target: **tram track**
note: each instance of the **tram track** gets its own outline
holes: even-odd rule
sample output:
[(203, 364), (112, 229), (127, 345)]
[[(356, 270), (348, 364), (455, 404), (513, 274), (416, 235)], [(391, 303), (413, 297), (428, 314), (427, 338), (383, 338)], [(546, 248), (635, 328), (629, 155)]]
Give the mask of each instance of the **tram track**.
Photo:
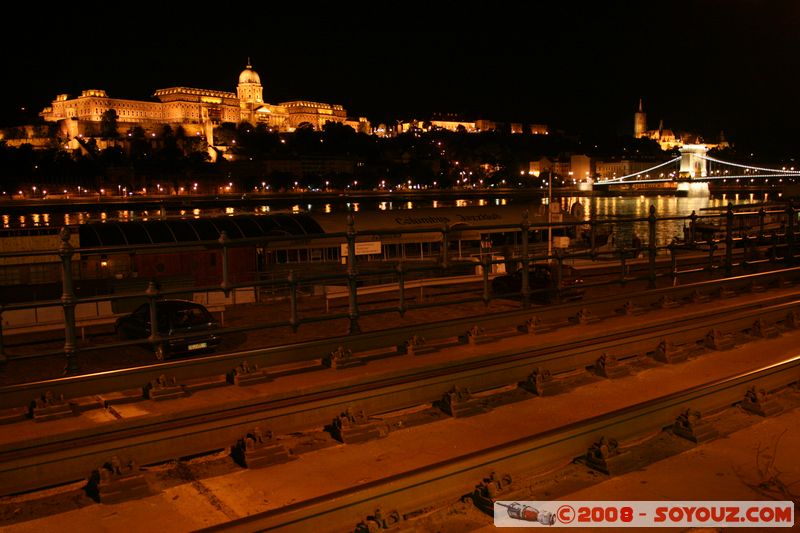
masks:
[(734, 405), (742, 399), (745, 391), (754, 387), (772, 391), (797, 382), (800, 368), (800, 356), (794, 356), (781, 362), (653, 399), (524, 438), (474, 451), (429, 465), (372, 481), (359, 486), (322, 495), (204, 529), (208, 532), (224, 531), (229, 532), (262, 530), (279, 531), (348, 531), (379, 508), (393, 512), (400, 517), (411, 516), (436, 504), (452, 503), (469, 494), (478, 481), (485, 478), (491, 471), (519, 476), (569, 461), (584, 454), (600, 435), (612, 435), (618, 440), (635, 439), (670, 426), (677, 416), (688, 407), (703, 412), (715, 411)]
[(0, 387), (0, 407), (27, 406), (32, 400), (46, 393), (71, 398), (141, 387), (165, 374), (174, 377), (179, 381), (196, 379), (231, 372), (243, 359), (263, 368), (318, 359), (343, 346), (355, 352), (379, 349), (399, 345), (416, 335), (431, 341), (456, 337), (474, 325), (486, 330), (499, 329), (510, 324), (519, 324), (536, 315), (546, 322), (563, 323), (585, 309), (598, 316), (611, 316), (627, 303), (646, 309), (658, 308), (665, 299), (678, 303), (686, 303), (699, 298), (708, 298), (723, 291), (734, 294), (743, 293), (787, 283), (800, 282), (800, 266), (781, 270), (632, 293), (625, 293), (589, 300), (457, 319), (363, 333), (273, 347), (162, 362), (155, 364), (11, 385)]
[[(222, 400), (212, 405), (116, 421), (0, 445), (0, 494), (8, 494), (81, 479), (115, 455), (123, 454), (136, 459), (139, 464), (148, 464), (228, 448), (255, 426), (267, 427), (278, 435), (325, 425), (348, 408), (362, 409), (370, 415), (437, 401), (455, 385), (480, 391), (525, 381), (535, 368), (545, 368), (553, 373), (586, 369), (605, 353), (624, 355), (651, 353), (663, 339), (678, 344), (698, 344), (712, 328), (726, 335), (738, 335), (741, 343), (758, 319), (768, 325), (783, 324), (800, 309), (800, 301), (790, 295), (771, 297), (772, 302), (752, 302), (726, 307), (722, 316), (715, 309), (684, 314), (679, 318), (660, 319), (640, 328), (625, 326), (599, 335), (595, 332), (578, 333), (568, 342), (553, 342), (530, 346), (536, 335), (520, 335), (515, 338), (524, 342), (516, 346), (493, 343), (488, 353), (470, 353), (456, 361), (443, 360), (387, 373), (341, 374), (342, 378), (302, 390), (270, 390), (270, 384), (251, 386), (247, 398)], [(425, 363), (425, 356), (415, 359)]]

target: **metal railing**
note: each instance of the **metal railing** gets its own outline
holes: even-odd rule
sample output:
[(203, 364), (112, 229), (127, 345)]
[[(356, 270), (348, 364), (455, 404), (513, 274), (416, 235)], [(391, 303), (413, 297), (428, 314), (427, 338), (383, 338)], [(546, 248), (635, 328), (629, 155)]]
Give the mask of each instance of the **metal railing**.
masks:
[[(529, 308), (536, 294), (547, 293), (558, 303), (562, 293), (561, 274), (565, 263), (605, 264), (605, 279), (582, 285), (588, 287), (644, 281), (654, 289), (659, 278), (669, 277), (675, 284), (680, 276), (700, 271), (719, 272), (729, 278), (734, 267), (784, 260), (790, 267), (794, 262), (796, 211), (791, 204), (782, 210), (736, 211), (731, 204), (723, 214), (658, 217), (652, 205), (646, 218), (625, 218), (623, 223), (647, 225), (647, 243), (638, 246), (620, 241), (616, 247), (600, 246), (600, 237), (609, 226), (620, 224), (619, 218), (531, 224), (526, 211), (518, 224), (469, 226), (471, 231), (519, 233), (520, 238), (512, 256), (497, 260), (488, 254), (480, 255), (480, 296), (465, 295), (456, 300), (409, 303), (405, 285), (411, 274), (445, 275), (455, 267), (447, 246), (457, 230), (445, 225), (440, 228), (414, 228), (413, 234), (439, 234), (440, 254), (436, 266), (414, 266), (414, 262), (401, 261), (382, 269), (371, 269), (368, 274), (360, 274), (356, 243), (361, 237), (397, 237), (399, 230), (357, 231), (355, 216), (350, 212), (345, 232), (302, 236), (276, 236), (230, 239), (224, 230), (217, 240), (144, 245), (74, 248), (70, 242), (71, 232), (67, 226), (60, 232), (61, 244), (58, 250), (0, 254), (0, 264), (10, 258), (52, 256), (56, 252), (60, 259), (62, 297), (56, 300), (0, 303), (0, 364), (9, 361), (3, 343), (2, 319), (5, 312), (57, 304), (63, 308), (64, 349), (39, 352), (33, 356), (62, 354), (66, 357), (65, 375), (78, 373), (77, 353), (147, 343), (155, 349), (175, 336), (163, 335), (153, 326), (147, 339), (94, 345), (79, 345), (76, 334), (76, 306), (81, 303), (143, 298), (148, 302), (151, 324), (157, 324), (157, 302), (163, 298), (187, 292), (187, 288), (162, 289), (155, 278), (150, 281), (145, 291), (89, 297), (77, 297), (73, 281), (73, 265), (76, 254), (103, 255), (219, 249), (222, 257), (222, 270), (220, 283), (194, 287), (193, 292), (222, 292), (227, 297), (233, 290), (241, 288), (267, 289), (288, 295), (289, 307), (287, 319), (255, 325), (219, 329), (220, 334), (290, 326), (295, 332), (300, 325), (347, 318), (347, 334), (355, 334), (361, 331), (359, 320), (363, 315), (395, 312), (402, 315), (411, 309), (479, 302), (487, 305), (494, 297), (490, 275), (492, 265), (510, 262), (521, 266), (521, 289), (518, 294), (522, 308)], [(309, 275), (301, 269), (289, 271), (287, 277), (233, 283), (228, 252), (236, 247), (296, 244), (300, 248), (315, 240), (346, 242), (346, 271)], [(347, 287), (348, 303), (346, 312), (314, 316), (301, 316), (299, 300), (306, 285), (342, 282)], [(359, 305), (358, 287), (368, 276), (394, 276), (397, 284), (397, 305), (364, 309)], [(564, 229), (585, 236), (585, 246), (572, 249), (556, 249), (552, 255), (538, 253), (530, 241), (531, 232), (546, 234), (549, 227)], [(530, 266), (541, 261), (557, 265), (553, 287), (532, 288)], [(657, 242), (657, 225), (682, 221), (688, 228), (684, 242)], [(680, 269), (681, 255), (693, 258), (692, 268)], [(702, 228), (709, 238), (697, 238), (701, 222), (708, 224)], [(646, 261), (635, 258), (644, 251)], [(724, 245), (723, 254), (715, 254)]]

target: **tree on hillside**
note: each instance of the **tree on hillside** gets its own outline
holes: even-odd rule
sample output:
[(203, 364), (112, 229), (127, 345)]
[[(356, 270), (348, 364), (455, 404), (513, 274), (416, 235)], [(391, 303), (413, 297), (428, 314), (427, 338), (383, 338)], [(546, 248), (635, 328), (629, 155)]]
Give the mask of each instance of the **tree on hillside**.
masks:
[(117, 127), (118, 116), (114, 109), (108, 109), (101, 115), (101, 126), (100, 124), (101, 137), (108, 139), (117, 138), (119, 135)]

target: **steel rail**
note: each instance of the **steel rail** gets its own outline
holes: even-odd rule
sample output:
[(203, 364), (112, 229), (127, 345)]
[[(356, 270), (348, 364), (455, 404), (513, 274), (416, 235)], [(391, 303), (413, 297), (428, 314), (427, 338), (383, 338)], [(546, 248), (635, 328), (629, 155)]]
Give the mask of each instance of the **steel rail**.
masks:
[(243, 359), (263, 367), (320, 359), (343, 345), (355, 352), (385, 348), (401, 344), (415, 335), (424, 337), (428, 342), (464, 334), (471, 327), (476, 325), (487, 330), (515, 326), (534, 316), (554, 322), (564, 322), (585, 308), (597, 316), (611, 315), (629, 301), (638, 306), (650, 308), (666, 297), (676, 301), (687, 299), (698, 293), (708, 295), (722, 290), (733, 291), (744, 291), (758, 285), (765, 286), (779, 282), (800, 280), (800, 266), (790, 269), (728, 278), (628, 294), (620, 294), (602, 298), (544, 307), (510, 311), (486, 316), (477, 316), (390, 329), (259, 349), (164, 362), (156, 364), (5, 386), (0, 388), (0, 407), (24, 406), (47, 392), (70, 398), (122, 390), (144, 385), (164, 374), (175, 377), (178, 381), (206, 377), (231, 372)]
[(313, 389), (263, 395), (173, 414), (162, 414), (102, 424), (92, 428), (0, 445), (0, 494), (8, 494), (81, 479), (115, 455), (133, 456), (142, 465), (228, 448), (256, 425), (284, 434), (327, 424), (347, 408), (362, 409), (371, 415), (436, 401), (455, 385), (482, 390), (524, 381), (535, 368), (546, 368), (552, 372), (584, 368), (592, 364), (604, 353), (626, 355), (651, 352), (662, 339), (680, 343), (693, 342), (703, 338), (710, 328), (715, 327), (726, 333), (747, 330), (758, 317), (769, 323), (780, 321), (788, 312), (800, 310), (800, 300), (759, 309), (747, 308), (720, 316), (685, 315), (681, 320), (652, 325), (633, 335), (634, 328), (624, 327), (600, 337), (587, 334), (568, 343), (498, 349), (494, 353), (470, 357), (458, 362), (438, 362), (421, 369), (402, 370), (371, 377), (354, 377), (339, 383), (324, 383)]
[(443, 502), (455, 502), (491, 472), (509, 473), (513, 476), (528, 473), (570, 460), (583, 454), (600, 436), (607, 435), (623, 441), (656, 431), (670, 425), (686, 407), (706, 412), (730, 406), (741, 400), (746, 390), (754, 386), (772, 391), (798, 381), (799, 355), (782, 362), (627, 407), (539, 434), (480, 450), (347, 489), (338, 491), (200, 530), (204, 532), (297, 531), (315, 531), (319, 532), (352, 530), (360, 521), (380, 507), (387, 511), (398, 511), (402, 515)]

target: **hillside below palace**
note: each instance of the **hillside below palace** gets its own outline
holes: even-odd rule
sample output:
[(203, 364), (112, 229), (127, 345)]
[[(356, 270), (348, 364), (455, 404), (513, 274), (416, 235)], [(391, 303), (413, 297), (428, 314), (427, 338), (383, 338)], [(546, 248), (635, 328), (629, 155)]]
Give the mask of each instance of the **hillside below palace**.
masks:
[(95, 135), (106, 111), (112, 110), (116, 111), (117, 122), (121, 132), (136, 126), (152, 131), (165, 124), (180, 126), (190, 135), (204, 135), (210, 139), (213, 127), (225, 122), (234, 123), (247, 122), (253, 125), (263, 124), (278, 131), (293, 131), (302, 125), (321, 130), (326, 122), (347, 123), (359, 132), (369, 127), (367, 119), (348, 120), (346, 112), (342, 105), (299, 100), (271, 104), (264, 101), (261, 79), (248, 60), (247, 66), (239, 75), (236, 93), (217, 90), (182, 87), (173, 87), (155, 90), (152, 101), (110, 98), (104, 90), (94, 89), (84, 90), (80, 96), (72, 98), (66, 94), (61, 94), (39, 114), (47, 122), (62, 122), (62, 128), (71, 139), (79, 135), (90, 136)]

